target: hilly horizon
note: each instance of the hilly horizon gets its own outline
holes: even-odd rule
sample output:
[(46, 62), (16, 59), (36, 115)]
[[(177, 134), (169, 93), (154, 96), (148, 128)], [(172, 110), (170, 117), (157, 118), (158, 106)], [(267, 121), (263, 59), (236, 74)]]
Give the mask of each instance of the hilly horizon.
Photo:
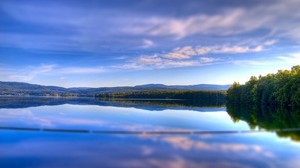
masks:
[(33, 84), (22, 82), (6, 82), (0, 81), (0, 95), (6, 95), (29, 96), (58, 96), (56, 95), (65, 96), (92, 96), (96, 94), (102, 93), (113, 92), (119, 92), (138, 91), (161, 90), (196, 90), (194, 91), (203, 90), (215, 91), (220, 90), (227, 90), (231, 85), (204, 84), (190, 85), (175, 85), (153, 84), (148, 84), (132, 86), (128, 86), (106, 87), (74, 87), (68, 88), (56, 86), (47, 86), (43, 85)]

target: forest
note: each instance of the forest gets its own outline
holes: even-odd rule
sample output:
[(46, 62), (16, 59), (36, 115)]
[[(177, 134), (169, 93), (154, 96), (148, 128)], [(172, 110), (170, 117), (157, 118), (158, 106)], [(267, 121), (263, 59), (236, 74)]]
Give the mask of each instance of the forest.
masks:
[(257, 77), (253, 76), (243, 85), (239, 84), (238, 82), (234, 82), (232, 86), (228, 89), (227, 93), (227, 97), (228, 103), (234, 104), (247, 105), (264, 105), (273, 106), (288, 107), (286, 106), (299, 107), (300, 105), (300, 65), (291, 68), (291, 70), (278, 70), (278, 72), (274, 74), (269, 74), (265, 76), (261, 76)]
[(224, 104), (225, 104), (226, 100), (226, 91), (199, 91), (179, 90), (151, 90), (147, 91), (143, 91), (123, 92), (119, 92), (101, 93), (95, 96), (99, 98), (118, 99), (170, 99), (187, 100), (191, 103), (198, 103), (214, 105), (213, 104), (217, 105)]

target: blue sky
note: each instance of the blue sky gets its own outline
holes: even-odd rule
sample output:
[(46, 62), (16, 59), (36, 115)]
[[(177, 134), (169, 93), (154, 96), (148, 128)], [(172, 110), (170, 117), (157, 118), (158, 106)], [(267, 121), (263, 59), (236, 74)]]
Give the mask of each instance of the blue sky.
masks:
[(228, 1), (220, 0), (203, 1), (199, 0), (111, 0), (107, 1), (95, 0), (68, 0), (52, 1), (30, 0), (23, 1), (17, 0), (1, 0), (0, 5), (0, 80), (26, 82), (47, 85), (55, 85), (67, 87), (86, 87), (115, 86), (136, 85), (149, 83), (178, 84), (184, 85), (205, 83), (210, 84), (230, 84), (236, 81), (243, 83), (253, 75), (262, 75), (275, 72), (279, 69), (289, 69), (294, 65), (300, 64), (300, 17), (300, 0), (232, 0)]

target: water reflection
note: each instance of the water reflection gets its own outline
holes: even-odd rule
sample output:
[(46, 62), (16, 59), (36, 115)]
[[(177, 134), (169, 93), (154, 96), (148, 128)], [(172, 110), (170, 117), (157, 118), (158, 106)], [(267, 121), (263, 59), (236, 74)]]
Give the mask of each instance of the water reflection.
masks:
[(226, 111), (225, 104), (210, 104), (204, 103), (200, 101), (192, 101), (180, 100), (164, 99), (160, 100), (154, 99), (153, 100), (149, 99), (107, 99), (85, 98), (76, 97), (72, 98), (48, 97), (0, 97), (0, 109), (3, 108), (23, 108), (43, 106), (54, 106), (67, 104), (76, 105), (93, 105), (102, 106), (125, 107), (133, 107), (138, 109), (153, 110), (160, 110), (173, 109), (175, 110), (180, 109), (184, 109), (207, 112), (222, 111)]
[(199, 100), (189, 100), (171, 99), (98, 99), (101, 101), (111, 102), (115, 102), (119, 104), (136, 105), (148, 106), (151, 107), (156, 106), (172, 108), (173, 107), (187, 107), (191, 108), (196, 107), (224, 107), (225, 105), (225, 103), (219, 102), (212, 103), (206, 102)]
[[(252, 109), (245, 111), (229, 107), (227, 113), (225, 107), (211, 107), (189, 106), (180, 105), (175, 102), (168, 101), (164, 104), (160, 102), (130, 100), (109, 102), (92, 99), (67, 99), (45, 98), (21, 98), (17, 99), (11, 98), (3, 98), (0, 102), (0, 167), (28, 167), (32, 168), (49, 167), (117, 167), (125, 168), (146, 167), (173, 167), (178, 168), (197, 167), (300, 167), (300, 144), (287, 138), (280, 138), (286, 136), (295, 139), (293, 130), (286, 130), (278, 132), (257, 131), (257, 127), (270, 130), (292, 128), (298, 126), (299, 113), (286, 112), (289, 116), (267, 111), (261, 112)], [(289, 124), (279, 120), (280, 117), (291, 122)], [(265, 119), (269, 114), (274, 116)], [(270, 126), (263, 121), (270, 122)]]
[(177, 167), (181, 168), (192, 167), (274, 167), (296, 167), (300, 166), (298, 159), (299, 153), (299, 147), (295, 146), (287, 140), (283, 141), (279, 147), (277, 143), (275, 134), (269, 133), (262, 134), (258, 133), (248, 135), (238, 135), (234, 134), (216, 135), (212, 134), (204, 135), (197, 135), (181, 136), (171, 135), (159, 136), (113, 135), (75, 134), (51, 133), (19, 132), (16, 137), (16, 132), (6, 131), (1, 131), (2, 138), (0, 139), (1, 159), (0, 166), (3, 167), (101, 167), (164, 167)]
[(251, 129), (258, 129), (271, 130), (269, 131), (276, 130), (291, 130), (289, 131), (277, 131), (277, 135), (281, 137), (288, 137), (296, 141), (300, 141), (300, 131), (298, 130), (300, 127), (300, 108), (278, 108), (263, 106), (244, 106), (232, 105), (228, 105), (227, 108), (228, 114), (232, 117), (233, 121), (237, 122), (240, 120), (246, 121)]
[[(249, 128), (245, 122), (233, 123), (224, 108), (206, 108), (200, 107), (196, 109), (187, 107), (183, 108), (159, 110), (155, 107), (151, 110), (129, 106), (128, 107), (116, 106), (68, 104), (62, 104), (64, 105), (48, 106), (43, 106), (24, 108), (4, 108), (0, 109), (0, 126), (5, 127), (43, 128), (68, 129), (99, 131), (180, 131), (226, 131), (249, 130)], [(197, 111), (201, 108), (201, 112)]]

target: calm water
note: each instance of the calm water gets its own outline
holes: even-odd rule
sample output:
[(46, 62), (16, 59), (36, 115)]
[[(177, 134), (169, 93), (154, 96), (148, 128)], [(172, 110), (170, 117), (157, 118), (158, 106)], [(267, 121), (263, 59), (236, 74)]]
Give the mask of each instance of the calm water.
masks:
[(298, 140), (298, 132), (287, 130), (295, 126), (278, 126), (282, 131), (263, 125), (264, 118), (254, 119), (251, 112), (250, 119), (231, 109), (227, 112), (226, 107), (210, 107), (184, 106), (182, 102), (166, 101), (151, 102), (123, 101), (114, 102), (89, 99), (64, 99), (42, 98), (0, 98), (0, 167), (108, 167), (190, 167), (300, 167), (300, 144)]

